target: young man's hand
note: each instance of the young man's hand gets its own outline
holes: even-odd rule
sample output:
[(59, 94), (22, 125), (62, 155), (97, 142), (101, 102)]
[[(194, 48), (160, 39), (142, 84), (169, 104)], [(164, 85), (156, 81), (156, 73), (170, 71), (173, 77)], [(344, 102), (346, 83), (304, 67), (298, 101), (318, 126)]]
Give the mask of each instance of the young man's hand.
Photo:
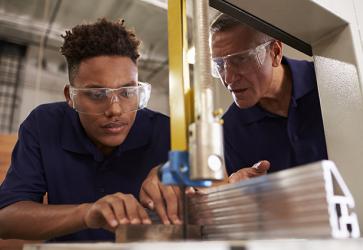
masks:
[(84, 222), (87, 228), (104, 228), (108, 230), (114, 231), (117, 226), (121, 224), (151, 224), (151, 221), (147, 214), (145, 210), (132, 194), (114, 193), (116, 194), (108, 195), (96, 201), (95, 203), (86, 205), (86, 210), (84, 218)]
[(267, 174), (267, 172), (270, 167), (270, 162), (265, 160), (263, 160), (253, 165), (252, 167), (242, 168), (229, 176), (229, 183), (235, 183), (240, 181), (249, 179), (255, 177), (261, 176)]
[[(142, 205), (156, 212), (164, 224), (181, 224), (182, 204), (181, 195), (179, 187), (162, 185), (158, 177), (158, 167), (154, 167), (144, 181), (141, 188), (139, 196)], [(233, 174), (228, 178), (228, 182), (233, 183), (266, 174), (270, 166), (269, 161), (260, 161), (253, 166), (248, 168), (243, 168)], [(187, 188), (187, 194), (191, 195), (197, 192), (192, 188)]]
[(158, 167), (154, 167), (144, 181), (141, 188), (139, 196), (141, 204), (146, 207), (156, 212), (160, 218), (163, 224), (181, 224), (182, 204), (181, 196), (179, 187), (175, 186), (169, 186), (163, 185), (160, 181), (158, 177)]

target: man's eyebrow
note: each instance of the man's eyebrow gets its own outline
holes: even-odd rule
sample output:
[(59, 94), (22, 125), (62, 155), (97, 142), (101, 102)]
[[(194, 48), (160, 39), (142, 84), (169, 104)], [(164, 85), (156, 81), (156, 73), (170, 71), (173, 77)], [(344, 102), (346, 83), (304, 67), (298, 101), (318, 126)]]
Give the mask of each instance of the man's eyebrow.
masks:
[[(93, 82), (94, 83), (89, 83), (85, 84), (84, 88), (108, 88), (99, 83)], [(122, 87), (130, 87), (135, 86), (138, 84), (135, 82), (130, 82), (126, 83), (123, 83), (117, 86), (119, 87), (117, 88)]]
[(86, 84), (85, 84), (84, 88), (103, 88), (105, 87), (98, 83), (88, 83)]
[(138, 84), (135, 82), (130, 82), (128, 83), (123, 84), (119, 87), (128, 87), (135, 86)]

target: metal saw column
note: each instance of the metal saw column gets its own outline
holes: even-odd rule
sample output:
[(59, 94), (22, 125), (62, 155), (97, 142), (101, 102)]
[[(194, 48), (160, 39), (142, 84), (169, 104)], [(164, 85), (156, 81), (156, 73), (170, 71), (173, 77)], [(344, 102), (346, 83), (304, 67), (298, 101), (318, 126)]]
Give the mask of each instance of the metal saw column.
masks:
[(170, 112), (171, 134), (171, 151), (188, 151), (188, 126), (191, 122), (193, 115), (193, 111), (191, 103), (191, 92), (189, 80), (189, 70), (186, 57), (188, 47), (187, 40), (187, 28), (186, 5), (186, 0), (168, 0), (168, 40), (169, 62), (169, 98)]

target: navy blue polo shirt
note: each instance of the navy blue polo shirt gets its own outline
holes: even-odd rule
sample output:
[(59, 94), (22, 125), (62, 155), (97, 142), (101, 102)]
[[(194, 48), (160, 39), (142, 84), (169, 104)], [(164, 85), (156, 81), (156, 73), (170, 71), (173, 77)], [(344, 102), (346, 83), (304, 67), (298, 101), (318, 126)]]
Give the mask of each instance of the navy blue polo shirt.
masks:
[(325, 138), (315, 73), (313, 63), (305, 61), (300, 61), (285, 58), (281, 61), (290, 68), (292, 77), (292, 93), (290, 105), (287, 118), (276, 115), (269, 112), (256, 105), (250, 108), (244, 109), (240, 109), (234, 102), (223, 116), (224, 122), (225, 156), (227, 171), (230, 174), (244, 167), (249, 167), (261, 160), (268, 160), (272, 163), (269, 172), (274, 172), (296, 166), (324, 159), (327, 159), (327, 154)]
[[(11, 165), (5, 179), (0, 188), (0, 209), (18, 201), (29, 201), (42, 202), (43, 196), (47, 191), (49, 204), (77, 204), (94, 202), (106, 195), (120, 192), (134, 195), (137, 199), (142, 182), (153, 167), (168, 160), (168, 153), (170, 146), (169, 117), (147, 109), (138, 110), (136, 119), (128, 135), (123, 143), (113, 151), (111, 155), (106, 157), (97, 148), (87, 136), (80, 122), (78, 114), (64, 102), (42, 105), (33, 110), (19, 128), (19, 138), (13, 152)], [(54, 241), (101, 241), (114, 240), (114, 235), (108, 231), (100, 229), (96, 230), (89, 229), (54, 239)]]

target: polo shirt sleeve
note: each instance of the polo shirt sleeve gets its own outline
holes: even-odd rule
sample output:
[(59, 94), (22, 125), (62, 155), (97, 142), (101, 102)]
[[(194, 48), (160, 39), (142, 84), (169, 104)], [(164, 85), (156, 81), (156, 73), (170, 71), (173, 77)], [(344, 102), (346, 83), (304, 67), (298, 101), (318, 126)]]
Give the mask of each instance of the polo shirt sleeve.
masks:
[(44, 194), (46, 193), (46, 183), (41, 158), (41, 151), (39, 143), (39, 136), (37, 130), (35, 115), (31, 114), (20, 127), (18, 136), (18, 140), (13, 151), (10, 166), (6, 177), (0, 188), (0, 209), (19, 201), (29, 201), (42, 202)]

